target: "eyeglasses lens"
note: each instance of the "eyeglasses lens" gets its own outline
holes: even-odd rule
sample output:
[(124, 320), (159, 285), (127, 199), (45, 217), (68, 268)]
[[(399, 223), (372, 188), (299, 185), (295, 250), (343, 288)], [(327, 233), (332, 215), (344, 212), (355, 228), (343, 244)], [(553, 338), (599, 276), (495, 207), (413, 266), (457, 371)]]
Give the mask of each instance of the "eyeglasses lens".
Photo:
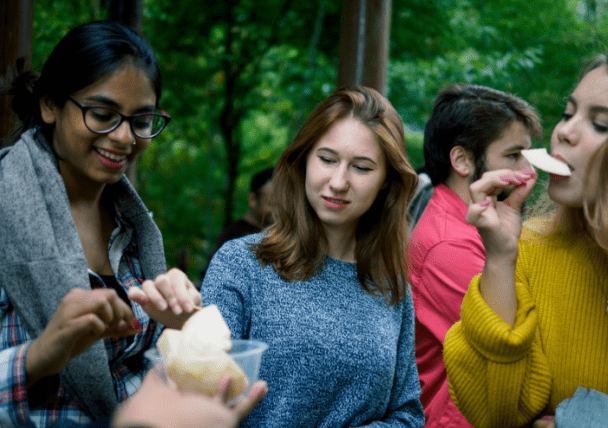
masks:
[(146, 114), (139, 116), (135, 117), (132, 122), (132, 126), (135, 134), (141, 137), (149, 137), (154, 136), (160, 132), (163, 128), (165, 124), (165, 119), (163, 116), (154, 114)]
[(99, 108), (91, 108), (86, 111), (85, 118), (85, 123), (89, 129), (93, 131), (102, 133), (109, 130), (113, 129), (121, 119), (120, 116), (111, 110), (107, 109)]
[[(86, 111), (85, 118), (85, 124), (92, 132), (103, 133), (109, 132), (116, 128), (121, 120), (121, 116), (116, 112), (110, 109), (100, 108), (91, 108)], [(167, 120), (162, 115), (154, 114), (142, 114), (131, 117), (131, 128), (134, 134), (141, 138), (149, 138), (155, 136), (162, 131)]]

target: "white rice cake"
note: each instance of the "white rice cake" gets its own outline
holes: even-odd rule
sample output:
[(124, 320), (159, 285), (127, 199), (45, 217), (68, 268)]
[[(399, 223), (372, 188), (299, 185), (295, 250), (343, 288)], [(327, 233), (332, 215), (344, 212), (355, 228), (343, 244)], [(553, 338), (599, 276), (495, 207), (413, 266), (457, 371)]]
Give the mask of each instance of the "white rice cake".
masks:
[(522, 150), (521, 153), (532, 165), (544, 171), (561, 176), (571, 176), (571, 171), (567, 164), (549, 155), (546, 148), (539, 148), (537, 149)]

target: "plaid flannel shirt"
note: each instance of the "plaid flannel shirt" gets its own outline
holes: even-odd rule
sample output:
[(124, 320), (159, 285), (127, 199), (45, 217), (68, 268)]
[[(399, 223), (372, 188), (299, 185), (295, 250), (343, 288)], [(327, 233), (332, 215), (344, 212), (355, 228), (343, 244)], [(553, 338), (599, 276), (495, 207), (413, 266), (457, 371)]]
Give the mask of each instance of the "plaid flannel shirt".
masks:
[[(91, 422), (90, 418), (81, 410), (65, 388), (59, 384), (58, 377), (48, 378), (32, 387), (40, 391), (28, 391), (26, 384), (25, 356), (34, 338), (30, 337), (24, 328), (19, 317), (0, 283), (0, 427), (4, 428), (21, 424), (28, 424), (35, 427), (49, 427), (55, 420), (68, 420), (82, 424)], [(134, 393), (140, 386), (144, 375), (149, 367), (149, 363), (141, 354), (158, 339), (163, 327), (152, 320), (137, 303), (132, 302), (133, 311), (141, 326), (141, 331), (131, 339), (104, 338), (117, 399), (119, 403)], [(108, 248), (110, 261), (118, 282), (127, 293), (131, 286), (140, 286), (144, 280), (140, 265), (132, 227), (122, 219), (117, 209), (116, 218), (117, 228), (113, 231)], [(106, 287), (101, 278), (90, 270), (91, 288), (102, 288)]]

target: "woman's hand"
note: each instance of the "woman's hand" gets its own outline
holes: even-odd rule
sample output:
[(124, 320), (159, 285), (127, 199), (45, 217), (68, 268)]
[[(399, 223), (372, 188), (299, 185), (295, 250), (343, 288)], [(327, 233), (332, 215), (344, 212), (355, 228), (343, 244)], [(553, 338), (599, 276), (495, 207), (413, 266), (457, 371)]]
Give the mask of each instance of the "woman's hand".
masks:
[(122, 337), (136, 334), (140, 327), (131, 309), (112, 289), (105, 289), (85, 290), (76, 288), (72, 290), (65, 296), (42, 333), (32, 344), (26, 354), (26, 365), (27, 386), (31, 386), (39, 379), (59, 373), (67, 364), (70, 360), (84, 351), (99, 339), (113, 336)]
[[(471, 200), (466, 218), (467, 222), (477, 227), (484, 244), (486, 257), (479, 287), (480, 293), (486, 302), (502, 320), (514, 327), (517, 308), (517, 298), (515, 288), (515, 268), (519, 250), (518, 243), (522, 227), (522, 217), (521, 213), (523, 205), (536, 183), (537, 174), (533, 171), (496, 170), (484, 173), (481, 179), (470, 185)], [(498, 197), (505, 189), (511, 192), (502, 202), (498, 201)]]
[(181, 270), (174, 268), (165, 274), (160, 275), (153, 281), (148, 279), (142, 284), (142, 288), (132, 287), (129, 290), (128, 297), (132, 300), (140, 304), (152, 319), (170, 328), (180, 329), (196, 308), (201, 306), (202, 302), (201, 294), (187, 277)]
[[(466, 219), (468, 223), (477, 227), (482, 238), (486, 253), (486, 258), (496, 256), (503, 258), (517, 259), (518, 241), (521, 233), (522, 219), (521, 211), (524, 203), (536, 183), (537, 174), (533, 171), (515, 171), (503, 169), (484, 173), (482, 177), (470, 185), (471, 201)], [(498, 201), (498, 195), (505, 190), (510, 191), (508, 197), (502, 202)]]
[(152, 369), (146, 376), (141, 387), (116, 413), (112, 422), (112, 428), (118, 428), (140, 426), (152, 426), (160, 428), (231, 428), (236, 427), (241, 420), (248, 415), (266, 394), (267, 389), (265, 381), (259, 381), (254, 384), (247, 396), (231, 408), (227, 405), (230, 376), (224, 376), (218, 384), (217, 393), (214, 397), (180, 390), (162, 381)]

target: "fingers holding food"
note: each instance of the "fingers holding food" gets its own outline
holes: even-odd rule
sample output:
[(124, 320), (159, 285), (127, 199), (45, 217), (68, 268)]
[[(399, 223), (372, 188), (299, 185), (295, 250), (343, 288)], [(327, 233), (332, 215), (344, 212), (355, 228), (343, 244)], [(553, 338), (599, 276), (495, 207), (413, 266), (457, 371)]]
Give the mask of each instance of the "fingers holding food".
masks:
[(178, 269), (172, 269), (168, 272), (160, 275), (153, 280), (147, 280), (143, 282), (141, 289), (134, 287), (130, 289), (128, 295), (130, 299), (139, 303), (150, 316), (155, 320), (171, 328), (180, 328), (189, 317), (200, 307), (202, 300), (199, 292), (183, 272)]
[(128, 305), (111, 289), (97, 289), (93, 290), (73, 289), (65, 296), (42, 333), (33, 341), (26, 355), (26, 373), (28, 377), (28, 385), (32, 384), (38, 379), (59, 373), (71, 359), (83, 352), (99, 339), (110, 336), (126, 336), (136, 334), (138, 330), (133, 326), (135, 317)]

